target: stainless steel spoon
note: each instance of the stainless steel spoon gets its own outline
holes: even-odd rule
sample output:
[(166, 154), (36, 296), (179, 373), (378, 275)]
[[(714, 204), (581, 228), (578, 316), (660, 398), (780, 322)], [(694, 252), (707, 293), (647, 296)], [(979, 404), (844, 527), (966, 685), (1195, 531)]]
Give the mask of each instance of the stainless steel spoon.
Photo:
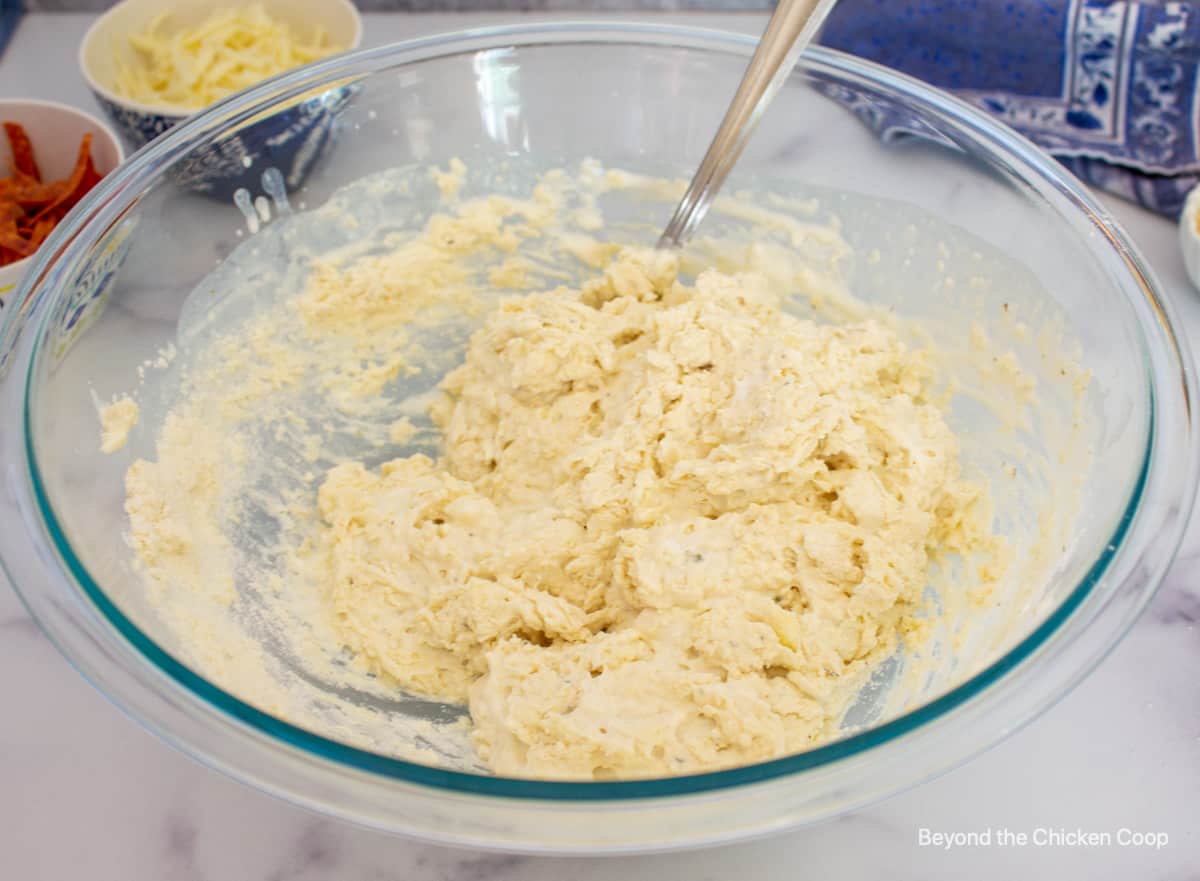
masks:
[(726, 114), (686, 192), (658, 242), (658, 248), (679, 247), (688, 240), (705, 216), (717, 193), (742, 152), (760, 118), (792, 70), (801, 52), (811, 40), (837, 0), (779, 0)]

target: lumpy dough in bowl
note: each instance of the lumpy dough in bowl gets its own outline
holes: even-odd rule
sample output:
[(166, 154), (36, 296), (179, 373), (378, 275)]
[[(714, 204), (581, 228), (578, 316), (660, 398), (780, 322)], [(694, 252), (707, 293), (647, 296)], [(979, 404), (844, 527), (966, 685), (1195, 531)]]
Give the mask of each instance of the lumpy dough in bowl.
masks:
[(583, 290), (559, 289), (506, 300), (471, 338), (464, 363), (446, 377), (432, 417), (445, 436), (441, 457), (408, 456), (372, 469), (353, 461), (331, 469), (318, 494), (334, 576), (329, 588), (346, 645), (408, 690), (469, 705), (479, 755), (499, 774), (559, 778), (646, 776), (718, 768), (800, 751), (827, 734), (874, 661), (892, 653), (920, 603), (931, 555), (975, 551), (990, 542), (983, 489), (960, 479), (956, 441), (928, 394), (927, 360), (875, 322), (825, 327), (786, 315), (760, 276), (703, 272), (690, 287), (677, 280), (677, 259), (668, 253), (627, 250)]
[[(597, 194), (633, 179), (584, 169), (589, 188), (550, 173), (529, 197), (460, 198), (461, 165), (426, 179), (453, 206), (412, 232), (363, 229), (346, 206), (409, 205), (409, 186), (362, 188), (240, 252), (193, 296), (201, 304), (181, 326), (179, 378), (150, 456), (133, 461), (126, 482), (131, 544), (149, 583), (150, 601), (178, 637), (182, 656), (212, 681), (281, 718), (383, 753), (518, 777), (583, 780), (663, 776), (728, 767), (795, 753), (840, 735), (849, 709), (885, 660), (920, 649), (956, 598), (981, 597), (1005, 575), (1009, 545), (995, 534), (988, 484), (962, 474), (958, 441), (946, 422), (949, 385), (937, 353), (880, 311), (843, 304), (836, 320), (815, 320), (787, 307), (798, 290), (829, 293), (814, 263), (781, 264), (767, 243), (695, 247), (679, 256), (604, 240)], [(788, 221), (780, 239), (840, 255), (840, 237)], [(446, 704), (468, 708), (468, 724), (425, 709)], [(333, 240), (334, 256), (305, 249), (311, 240)], [(418, 699), (416, 712), (387, 703)], [(954, 586), (937, 595), (937, 572)]]

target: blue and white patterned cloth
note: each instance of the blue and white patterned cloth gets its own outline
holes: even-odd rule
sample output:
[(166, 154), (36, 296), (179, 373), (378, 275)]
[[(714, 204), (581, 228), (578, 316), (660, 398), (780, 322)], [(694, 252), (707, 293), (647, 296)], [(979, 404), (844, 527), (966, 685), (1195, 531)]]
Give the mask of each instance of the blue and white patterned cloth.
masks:
[(0, 52), (1, 54), (11, 39), (23, 15), (24, 5), (22, 0), (0, 0)]
[[(884, 64), (951, 92), (1023, 133), (1088, 182), (1172, 217), (1180, 212), (1185, 194), (1200, 181), (1200, 3), (1117, 0), (839, 0), (823, 32), (820, 42)], [(884, 114), (874, 118), (878, 132), (888, 138), (902, 128)]]

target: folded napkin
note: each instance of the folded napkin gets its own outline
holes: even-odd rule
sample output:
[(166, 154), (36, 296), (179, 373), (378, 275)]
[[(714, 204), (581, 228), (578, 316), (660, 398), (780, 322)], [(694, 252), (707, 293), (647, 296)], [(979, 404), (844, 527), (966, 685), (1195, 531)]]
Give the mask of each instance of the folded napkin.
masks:
[[(1188, 190), (1200, 183), (1200, 99), (1200, 3), (1165, 0), (1161, 2), (1126, 2), (1122, 0), (841, 0), (831, 14), (819, 42), (886, 65), (949, 91), (1023, 133), (1087, 182), (1172, 217), (1178, 215)], [(885, 139), (922, 132), (897, 113), (865, 111), (860, 115)], [(843, 90), (840, 99), (854, 106), (857, 98)]]

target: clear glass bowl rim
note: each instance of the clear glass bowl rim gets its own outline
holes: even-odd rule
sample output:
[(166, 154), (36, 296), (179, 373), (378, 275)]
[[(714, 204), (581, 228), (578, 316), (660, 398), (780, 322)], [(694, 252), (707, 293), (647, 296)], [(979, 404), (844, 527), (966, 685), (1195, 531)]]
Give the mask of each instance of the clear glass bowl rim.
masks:
[[(47, 297), (56, 267), (71, 266), (89, 247), (87, 228), (108, 229), (163, 166), (186, 153), (197, 139), (255, 116), (271, 105), (319, 86), (429, 59), (513, 46), (588, 44), (635, 44), (749, 56), (757, 42), (754, 37), (695, 27), (617, 22), (573, 22), (495, 27), (456, 32), (340, 55), (274, 78), (208, 108), (145, 147), (103, 181), (43, 248), (14, 303), (29, 303), (30, 315), (41, 313), (24, 383), (24, 451), (28, 461), (28, 485), (47, 534), (62, 564), (111, 629), (185, 693), (259, 733), (320, 760), (386, 778), (459, 793), (551, 801), (607, 801), (658, 798), (708, 792), (777, 779), (837, 763), (914, 732), (962, 706), (1018, 668), (1061, 629), (1100, 584), (1138, 514), (1150, 471), (1159, 403), (1154, 372), (1147, 369), (1150, 407), (1145, 456), (1126, 508), (1111, 539), (1082, 580), (1044, 621), (1001, 658), (942, 696), (881, 725), (799, 754), (726, 770), (670, 778), (593, 782), (546, 781), (490, 776), (426, 766), (361, 750), (318, 735), (266, 714), (207, 681), (164, 651), (117, 608), (74, 554), (50, 502), (38, 467), (32, 427), (33, 382), (42, 353), (40, 342), (56, 301)], [(1057, 163), (1019, 135), (966, 104), (899, 73), (830, 49), (810, 48), (799, 66), (808, 71), (828, 71), (875, 87), (884, 86), (926, 110), (949, 116), (1000, 156), (1019, 159), (1024, 177), (1068, 197), (1084, 215), (1102, 219), (1107, 213)], [(1187, 409), (1196, 392), (1185, 343), (1175, 331), (1174, 312), (1158, 293), (1140, 257), (1120, 232), (1109, 229), (1105, 235), (1121, 253), (1173, 346)], [(1178, 503), (1190, 511), (1195, 480), (1184, 480), (1179, 487)], [(13, 336), (18, 309), (8, 310), (2, 338)], [(1056, 697), (1062, 695), (1104, 656), (1099, 653)], [(50, 633), (55, 644), (72, 661), (72, 651)], [(1113, 647), (1133, 619), (1128, 620), (1105, 649)], [(134, 718), (156, 732), (155, 726), (131, 711)], [(1140, 598), (1139, 610), (1153, 593), (1152, 587)], [(1183, 532), (1170, 540), (1172, 556)], [(204, 758), (180, 737), (182, 748)], [(1047, 707), (1042, 705), (1019, 721), (1023, 722)], [(103, 684), (81, 670), (104, 693)], [(31, 612), (33, 607), (10, 577)], [(1194, 449), (1189, 468), (1195, 474)]]

